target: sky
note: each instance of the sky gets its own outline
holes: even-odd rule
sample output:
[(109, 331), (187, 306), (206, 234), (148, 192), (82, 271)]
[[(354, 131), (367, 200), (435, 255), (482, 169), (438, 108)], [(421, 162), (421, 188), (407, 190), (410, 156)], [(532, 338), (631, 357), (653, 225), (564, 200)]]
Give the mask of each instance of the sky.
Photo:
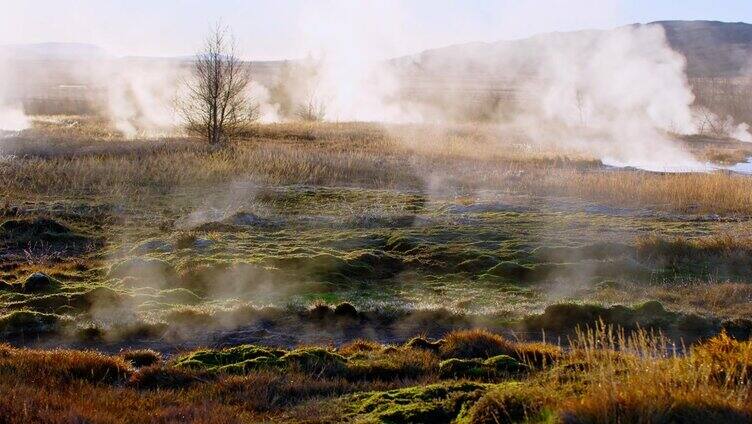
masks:
[(0, 0), (3, 4), (0, 16), (0, 45), (46, 42), (72, 42), (96, 44), (111, 54), (119, 56), (180, 56), (197, 52), (208, 29), (218, 20), (231, 28), (241, 49), (240, 55), (247, 59), (262, 60), (297, 58), (323, 50), (324, 45), (347, 43), (349, 48), (367, 51), (376, 58), (399, 56), (427, 49), (466, 42), (524, 38), (538, 33), (584, 29), (605, 29), (637, 22), (678, 19), (702, 19), (752, 23), (752, 0), (746, 0), (460, 0), (346, 1), (324, 0), (203, 0)]

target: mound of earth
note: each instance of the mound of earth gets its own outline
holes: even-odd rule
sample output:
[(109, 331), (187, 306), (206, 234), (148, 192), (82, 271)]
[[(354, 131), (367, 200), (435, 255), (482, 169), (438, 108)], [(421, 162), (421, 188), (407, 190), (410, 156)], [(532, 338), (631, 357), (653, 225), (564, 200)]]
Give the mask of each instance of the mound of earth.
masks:
[(39, 218), (26, 218), (6, 220), (0, 224), (0, 247), (5, 248), (5, 252), (11, 255), (15, 254), (30, 253), (44, 255), (38, 250), (43, 250), (47, 253), (53, 252), (57, 257), (72, 256), (84, 253), (99, 244), (99, 240), (83, 234), (71, 227), (54, 219), (37, 217)]

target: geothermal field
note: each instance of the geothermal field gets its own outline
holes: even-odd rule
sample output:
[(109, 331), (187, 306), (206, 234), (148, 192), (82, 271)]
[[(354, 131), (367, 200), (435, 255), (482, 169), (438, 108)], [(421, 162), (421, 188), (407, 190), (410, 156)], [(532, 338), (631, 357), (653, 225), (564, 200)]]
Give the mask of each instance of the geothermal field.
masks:
[(178, 58), (119, 57), (87, 44), (27, 44), (0, 47), (0, 356), (0, 423), (240, 422), (487, 423), (752, 423), (752, 139), (746, 122), (752, 121), (752, 25), (697, 21), (668, 21), (599, 31), (559, 32), (513, 41), (460, 45), (375, 61), (353, 60), (353, 49), (300, 60), (259, 62), (236, 57), (228, 26), (213, 26), (196, 55)]

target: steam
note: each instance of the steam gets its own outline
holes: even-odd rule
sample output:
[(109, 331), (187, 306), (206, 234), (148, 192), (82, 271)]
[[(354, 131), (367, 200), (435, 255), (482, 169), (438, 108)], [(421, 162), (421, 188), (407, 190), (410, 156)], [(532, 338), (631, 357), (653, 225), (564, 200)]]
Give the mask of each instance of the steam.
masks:
[(604, 162), (661, 170), (676, 168), (694, 169), (703, 166), (672, 141), (668, 134), (692, 134), (695, 130), (691, 108), (694, 98), (684, 73), (685, 62), (682, 56), (670, 49), (661, 26), (637, 26), (601, 32), (581, 32), (563, 35), (556, 35), (532, 41), (532, 49), (541, 53), (534, 66), (535, 80), (521, 84), (527, 95), (537, 94), (524, 105), (521, 117), (517, 120), (533, 139), (540, 142), (551, 136), (540, 132), (548, 130), (560, 137), (563, 143), (586, 148), (602, 158)]
[(175, 110), (175, 101), (179, 95), (180, 83), (185, 72), (176, 63), (139, 63), (139, 61), (115, 61), (106, 63), (108, 70), (105, 79), (96, 83), (106, 87), (107, 99), (107, 114), (115, 127), (127, 137), (131, 138), (141, 135), (155, 136), (170, 134), (181, 122)]
[[(367, 22), (377, 16), (379, 21), (402, 23), (400, 9), (389, 2), (384, 12), (345, 6), (336, 9), (339, 25), (330, 25), (314, 11), (306, 17), (305, 35), (318, 48), (315, 72), (311, 72), (318, 97), (326, 103), (326, 118), (330, 120), (361, 120), (387, 122), (447, 122), (483, 119), (500, 124), (500, 139), (511, 132), (525, 134), (531, 144), (569, 149), (594, 155), (607, 164), (663, 171), (692, 171), (709, 169), (675, 141), (675, 136), (698, 133), (698, 123), (693, 107), (694, 97), (686, 76), (684, 57), (670, 48), (661, 25), (643, 25), (624, 27), (613, 30), (549, 34), (515, 42), (476, 44), (427, 52), (394, 60), (373, 60), (394, 51), (395, 35), (384, 33)], [(745, 123), (728, 127), (727, 135), (742, 140), (751, 139)], [(478, 94), (482, 91), (513, 93), (507, 98), (495, 98)], [(396, 37), (408, 40), (417, 36), (397, 28)], [(468, 79), (479, 80), (469, 85)]]
[[(708, 168), (683, 149), (674, 136), (701, 133), (702, 121), (710, 119), (728, 136), (744, 141), (752, 141), (748, 125), (693, 108), (694, 97), (685, 73), (685, 59), (670, 48), (661, 25), (637, 25), (610, 30), (547, 34), (513, 42), (477, 43), (435, 50), (395, 59), (404, 44), (413, 45), (422, 35), (411, 26), (399, 2), (388, 2), (374, 6), (359, 4), (337, 4), (334, 8), (302, 7), (299, 40), (310, 53), (309, 58), (275, 65), (270, 77), (252, 83), (247, 94), (255, 100), (258, 121), (311, 120), (443, 123), (483, 120), (498, 126), (498, 139), (504, 139), (510, 134), (523, 134), (531, 146), (563, 148), (594, 155), (607, 164), (658, 170), (704, 170)], [(72, 76), (117, 130), (127, 137), (174, 135), (182, 122), (174, 107), (190, 70), (190, 61), (102, 57), (90, 57), (71, 68), (49, 72)], [(0, 89), (0, 129), (20, 130), (30, 123), (19, 104), (12, 104), (11, 95)]]
[(11, 90), (16, 82), (10, 69), (10, 58), (8, 54), (0, 51), (0, 131), (19, 131), (29, 127), (30, 121), (24, 112), (22, 106), (18, 100), (14, 99), (14, 94)]
[(2, 106), (0, 109), (0, 131), (19, 131), (28, 128), (30, 124), (30, 121), (21, 108), (9, 106)]

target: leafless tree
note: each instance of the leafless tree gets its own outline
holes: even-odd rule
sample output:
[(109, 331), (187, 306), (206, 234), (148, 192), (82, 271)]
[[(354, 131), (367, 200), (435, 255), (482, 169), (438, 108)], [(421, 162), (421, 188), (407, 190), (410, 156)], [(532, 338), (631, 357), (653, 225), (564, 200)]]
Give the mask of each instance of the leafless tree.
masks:
[(312, 122), (319, 122), (324, 120), (326, 113), (326, 105), (319, 97), (316, 90), (313, 90), (308, 93), (305, 100), (298, 105), (296, 111), (296, 115), (300, 120)]
[(234, 136), (256, 117), (256, 109), (252, 99), (246, 93), (251, 81), (249, 66), (236, 56), (237, 45), (227, 27), (217, 24), (205, 40), (204, 48), (196, 56), (192, 66), (192, 76), (185, 81), (187, 94), (180, 102), (179, 108), (190, 132), (203, 137), (211, 144), (219, 144)]

